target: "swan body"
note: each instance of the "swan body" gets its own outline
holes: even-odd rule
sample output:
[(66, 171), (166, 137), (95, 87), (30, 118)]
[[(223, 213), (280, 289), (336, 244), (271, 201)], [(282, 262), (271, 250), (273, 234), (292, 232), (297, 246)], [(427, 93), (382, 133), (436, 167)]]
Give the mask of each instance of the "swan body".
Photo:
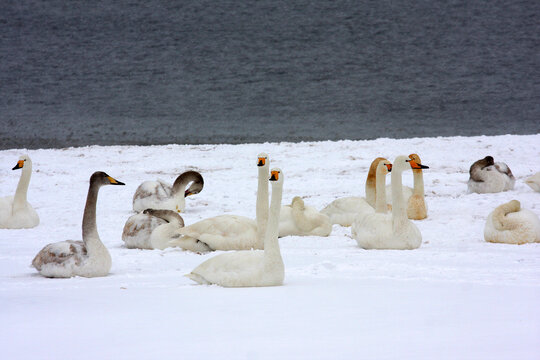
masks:
[[(139, 185), (133, 197), (133, 211), (140, 212), (148, 208), (170, 210), (181, 212), (185, 210), (185, 197), (199, 193), (203, 189), (204, 183), (202, 175), (195, 171), (188, 171), (178, 176), (172, 185), (160, 179), (156, 181), (146, 181)], [(192, 184), (186, 189), (189, 183)]]
[(200, 284), (214, 284), (226, 287), (245, 287), (278, 286), (283, 284), (284, 276), (284, 266), (279, 247), (278, 238), (279, 228), (278, 230), (282, 194), (283, 174), (279, 169), (272, 169), (270, 181), (272, 182), (272, 196), (269, 216), (264, 241), (264, 250), (246, 250), (221, 254), (207, 260), (195, 268), (187, 277)]
[(371, 163), (366, 181), (365, 188), (366, 198), (352, 196), (350, 197), (339, 198), (333, 201), (322, 210), (321, 213), (328, 216), (332, 224), (338, 224), (342, 226), (351, 226), (358, 214), (365, 212), (372, 212), (375, 205), (376, 191), (376, 171), (378, 163), (385, 160), (387, 160), (379, 156)]
[[(184, 226), (184, 222), (181, 216), (177, 212), (170, 210), (146, 209), (141, 213), (133, 215), (127, 220), (123, 230), (122, 239), (125, 243), (127, 248), (154, 249), (164, 249), (171, 246), (170, 242), (181, 237), (177, 230)], [(198, 251), (208, 251), (207, 247), (201, 246)]]
[(279, 237), (294, 235), (297, 236), (329, 236), (332, 230), (332, 224), (329, 217), (326, 215), (321, 213), (313, 207), (305, 205), (303, 200), (298, 196), (293, 198), (291, 205), (283, 206), (280, 212), (279, 233)]
[(264, 153), (260, 153), (257, 158), (258, 174), (258, 182), (256, 206), (256, 220), (242, 216), (232, 215), (222, 215), (205, 219), (178, 230), (182, 237), (170, 243), (188, 250), (192, 250), (189, 244), (203, 244), (210, 250), (235, 250), (262, 249), (264, 246), (264, 235), (266, 231), (266, 225), (268, 217), (268, 174), (269, 162), (268, 155)]
[(27, 155), (22, 155), (13, 170), (22, 169), (21, 175), (18, 184), (16, 191), (14, 196), (0, 198), (0, 228), (12, 229), (29, 228), (36, 227), (39, 223), (39, 216), (27, 200), (27, 192), (31, 176), (32, 168), (32, 163), (30, 157)]
[(386, 214), (385, 174), (387, 166), (384, 162), (380, 163), (377, 170), (377, 191), (376, 212), (372, 213), (363, 213), (358, 216), (352, 226), (351, 232), (353, 238), (355, 238), (359, 246), (365, 249), (392, 249), (401, 250), (418, 248), (422, 241), (421, 234), (417, 227), (407, 218), (406, 205), (403, 197), (402, 176), (402, 171), (413, 168), (427, 168), (426, 166), (418, 164), (404, 156), (397, 156), (391, 168), (392, 201), (392, 214)]
[(468, 191), (478, 193), (495, 193), (510, 190), (514, 188), (515, 178), (509, 168), (505, 163), (499, 162), (495, 163), (493, 157), (487, 155), (485, 158), (477, 161), (472, 164), (469, 171), (470, 175), (468, 182)]
[(537, 192), (540, 192), (540, 172), (537, 173), (529, 177), (525, 180), (525, 183), (532, 189)]
[(38, 270), (42, 276), (51, 277), (68, 278), (73, 276), (92, 277), (106, 276), (110, 270), (112, 262), (109, 252), (100, 239), (97, 231), (96, 218), (96, 205), (99, 188), (104, 185), (125, 185), (102, 172), (95, 172), (90, 179), (90, 184), (82, 222), (82, 241), (74, 241), (70, 240), (50, 244), (45, 246), (35, 257), (32, 262), (32, 266)]
[(540, 220), (536, 214), (529, 210), (521, 208), (520, 201), (513, 200), (499, 206), (493, 211), (488, 216), (484, 230), (484, 237), (486, 242), (514, 244), (523, 244), (527, 243), (540, 242)]

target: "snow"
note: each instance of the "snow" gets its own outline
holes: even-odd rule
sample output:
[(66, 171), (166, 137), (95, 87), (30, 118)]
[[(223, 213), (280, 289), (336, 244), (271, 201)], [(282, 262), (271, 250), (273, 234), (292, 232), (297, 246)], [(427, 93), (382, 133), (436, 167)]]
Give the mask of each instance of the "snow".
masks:
[[(420, 138), (353, 141), (227, 145), (99, 146), (61, 149), (0, 151), (1, 196), (13, 195), (20, 173), (11, 170), (21, 153), (30, 153), (34, 169), (27, 198), (40, 215), (40, 225), (32, 229), (0, 231), (0, 359), (360, 359), (538, 359), (540, 352), (540, 244), (510, 245), (484, 243), (483, 230), (487, 216), (496, 206), (515, 198), (525, 207), (540, 215), (540, 195), (524, 184), (524, 179), (540, 170), (540, 134), (521, 136)], [(170, 183), (182, 171), (193, 169), (204, 175), (205, 186), (201, 193), (186, 200), (185, 224), (224, 213), (254, 217), (257, 180), (256, 155), (263, 151), (269, 154), (272, 167), (280, 167), (284, 174), (284, 205), (300, 194), (308, 205), (321, 209), (337, 197), (364, 194), (364, 182), (371, 160), (380, 155), (392, 160), (397, 156), (416, 152), (430, 169), (424, 171), (428, 219), (416, 222), (424, 239), (420, 249), (409, 251), (361, 250), (350, 236), (350, 229), (335, 225), (331, 237), (287, 237), (280, 240), (286, 275), (284, 287), (233, 289), (196, 285), (183, 275), (214, 254), (200, 255), (176, 249), (156, 250), (126, 249), (121, 239), (122, 227), (131, 214), (133, 192), (142, 181), (160, 178)], [(98, 203), (98, 232), (114, 258), (110, 276), (99, 278), (46, 279), (29, 266), (34, 255), (49, 242), (81, 239), (81, 220), (90, 174), (99, 169), (127, 185), (101, 188)], [(469, 165), (488, 154), (509, 165), (517, 180), (515, 190), (494, 194), (466, 194)], [(412, 172), (404, 173), (404, 184), (412, 185)]]

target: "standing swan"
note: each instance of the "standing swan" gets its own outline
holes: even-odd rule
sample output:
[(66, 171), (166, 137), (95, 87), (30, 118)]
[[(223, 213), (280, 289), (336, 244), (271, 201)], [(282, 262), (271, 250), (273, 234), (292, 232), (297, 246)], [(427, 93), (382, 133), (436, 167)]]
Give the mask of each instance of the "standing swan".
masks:
[(386, 161), (386, 159), (378, 156), (371, 164), (367, 177), (365, 187), (366, 198), (358, 197), (349, 197), (339, 198), (333, 201), (322, 210), (321, 213), (327, 215), (329, 217), (332, 224), (338, 224), (344, 226), (351, 226), (357, 215), (362, 212), (372, 212), (375, 205), (376, 191), (376, 170), (380, 161)]
[(280, 169), (274, 168), (271, 172), (272, 194), (271, 205), (264, 242), (264, 250), (249, 250), (224, 253), (209, 259), (202, 263), (186, 276), (200, 284), (214, 284), (226, 287), (245, 287), (278, 286), (283, 284), (284, 276), (284, 266), (280, 251), (278, 239), (278, 227), (283, 185), (283, 175)]
[(332, 230), (332, 224), (329, 217), (326, 215), (321, 213), (311, 206), (305, 206), (304, 201), (299, 197), (297, 196), (293, 198), (291, 205), (287, 205), (282, 207), (280, 214), (279, 233), (279, 237), (290, 236), (288, 235), (303, 236), (329, 236)]
[(510, 190), (514, 188), (515, 179), (510, 169), (505, 163), (499, 162), (495, 163), (492, 156), (486, 156), (486, 157), (475, 162), (471, 166), (469, 171), (470, 175), (468, 183), (468, 191), (478, 193), (495, 193)]
[[(427, 166), (418, 164), (413, 160), (409, 159), (405, 156), (398, 156), (395, 160), (391, 168), (392, 202), (392, 214), (385, 214), (385, 206), (381, 206), (386, 196), (382, 191), (377, 193), (377, 213), (366, 213), (358, 216), (352, 227), (352, 236), (356, 239), (359, 246), (366, 249), (395, 249), (399, 250), (408, 249), (414, 249), (419, 247), (422, 241), (421, 234), (417, 227), (407, 218), (406, 208), (403, 196), (402, 181), (402, 172), (408, 169), (427, 168)], [(377, 184), (378, 189), (384, 187), (385, 176), (377, 176)], [(384, 173), (386, 164), (379, 164), (378, 172)]]
[(75, 276), (92, 277), (107, 276), (111, 267), (111, 258), (107, 249), (101, 241), (97, 232), (96, 215), (96, 205), (99, 188), (104, 185), (126, 185), (114, 179), (103, 172), (95, 172), (90, 178), (90, 183), (82, 223), (82, 241), (75, 241), (69, 240), (50, 244), (44, 247), (35, 257), (32, 262), (32, 266), (36, 268), (42, 276), (66, 278)]
[[(140, 212), (148, 208), (171, 210), (181, 212), (185, 210), (185, 197), (199, 193), (203, 189), (204, 183), (202, 175), (195, 171), (187, 171), (177, 177), (172, 186), (169, 184), (159, 179), (156, 181), (146, 181), (139, 185), (133, 197), (133, 211)], [(186, 187), (189, 183), (192, 183), (187, 190)]]
[(525, 209), (521, 209), (520, 202), (515, 199), (499, 206), (489, 214), (484, 230), (484, 237), (486, 242), (514, 244), (523, 244), (527, 243), (540, 242), (540, 220), (536, 214), (529, 210)]
[(39, 217), (36, 212), (27, 201), (27, 192), (31, 176), (32, 168), (32, 161), (28, 155), (22, 155), (16, 165), (12, 170), (22, 169), (21, 175), (18, 184), (16, 191), (14, 196), (0, 198), (0, 228), (18, 229), (23, 228), (31, 228), (37, 226), (39, 223)]
[(190, 245), (203, 243), (207, 247), (212, 250), (234, 250), (263, 249), (268, 216), (268, 174), (269, 162), (267, 154), (262, 153), (257, 156), (258, 176), (258, 184), (256, 206), (256, 221), (250, 218), (234, 215), (222, 215), (202, 220), (179, 230), (183, 237), (170, 243), (175, 246), (179, 246), (187, 250), (198, 251), (193, 249)]

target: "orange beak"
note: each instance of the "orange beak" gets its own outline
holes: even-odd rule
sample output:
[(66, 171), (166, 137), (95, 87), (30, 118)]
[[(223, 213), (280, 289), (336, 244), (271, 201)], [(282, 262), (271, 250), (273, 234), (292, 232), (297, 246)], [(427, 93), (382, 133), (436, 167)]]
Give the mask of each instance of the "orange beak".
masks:
[(16, 166), (11, 169), (13, 170), (19, 169), (23, 168), (24, 164), (24, 160), (19, 160), (16, 165)]
[(421, 164), (419, 164), (413, 160), (410, 160), (408, 161), (412, 169), (429, 169), (429, 167)]
[(271, 174), (270, 181), (275, 181), (279, 180), (279, 172), (277, 171), (272, 171)]
[(258, 158), (258, 162), (257, 166), (264, 166), (266, 163), (266, 159), (264, 158)]

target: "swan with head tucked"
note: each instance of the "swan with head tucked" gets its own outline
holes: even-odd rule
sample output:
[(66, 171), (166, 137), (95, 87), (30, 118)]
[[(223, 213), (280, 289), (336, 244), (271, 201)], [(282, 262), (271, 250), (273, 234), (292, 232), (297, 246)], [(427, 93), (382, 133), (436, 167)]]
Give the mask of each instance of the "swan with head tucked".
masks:
[(96, 206), (99, 188), (104, 185), (124, 185), (124, 183), (118, 181), (103, 172), (95, 172), (90, 178), (90, 182), (82, 223), (82, 241), (75, 241), (69, 240), (50, 244), (45, 246), (35, 257), (32, 262), (32, 266), (38, 270), (42, 276), (51, 277), (67, 278), (75, 276), (90, 277), (96, 277), (105, 276), (109, 273), (112, 263), (110, 255), (107, 249), (101, 241), (97, 232), (96, 215)]
[(278, 239), (279, 216), (281, 205), (283, 182), (283, 174), (280, 169), (274, 168), (271, 172), (270, 182), (272, 183), (272, 190), (270, 211), (264, 241), (264, 250), (248, 250), (223, 253), (207, 260), (195, 268), (187, 277), (200, 284), (214, 284), (226, 287), (247, 287), (278, 286), (283, 284), (284, 276), (284, 264), (281, 256)]
[(322, 210), (321, 213), (328, 216), (332, 224), (338, 224), (344, 226), (351, 226), (357, 215), (363, 212), (372, 212), (375, 205), (376, 191), (376, 170), (379, 162), (387, 160), (381, 157), (379, 157), (371, 162), (366, 181), (365, 188), (366, 198), (358, 197), (349, 197), (339, 198), (333, 201)]
[(178, 230), (182, 237), (169, 243), (175, 246), (179, 246), (186, 250), (199, 251), (192, 248), (189, 244), (203, 244), (212, 250), (233, 250), (262, 249), (264, 245), (264, 237), (268, 215), (268, 177), (269, 159), (267, 154), (262, 153), (257, 156), (258, 176), (258, 182), (256, 206), (256, 221), (250, 218), (234, 215), (222, 215), (202, 220)]
[(537, 173), (529, 177), (525, 180), (525, 183), (532, 189), (537, 192), (540, 192), (540, 172)]
[[(197, 194), (203, 189), (204, 183), (203, 177), (199, 172), (193, 171), (186, 171), (177, 177), (174, 183), (171, 185), (159, 179), (156, 181), (146, 181), (139, 185), (133, 197), (133, 211), (140, 212), (148, 208), (171, 210), (181, 212), (185, 210), (185, 197)], [(192, 184), (186, 189), (187, 185)]]
[(515, 199), (496, 208), (488, 216), (484, 230), (484, 237), (486, 242), (513, 244), (523, 244), (527, 243), (540, 242), (540, 220), (536, 214), (529, 210), (521, 208), (521, 203)]
[(392, 165), (391, 169), (392, 201), (392, 214), (386, 214), (385, 173), (388, 169), (388, 163), (380, 163), (377, 169), (377, 204), (375, 213), (364, 213), (359, 215), (353, 224), (351, 231), (353, 239), (355, 238), (359, 246), (365, 249), (394, 249), (401, 250), (418, 248), (422, 241), (421, 234), (417, 227), (407, 218), (406, 205), (403, 197), (402, 174), (404, 170), (419, 168), (427, 168), (426, 166), (418, 164), (405, 156), (398, 156)]
[(16, 191), (14, 196), (0, 198), (0, 228), (18, 229), (23, 228), (31, 228), (37, 226), (39, 223), (39, 217), (36, 212), (27, 200), (27, 193), (32, 171), (32, 161), (28, 155), (24, 155), (20, 157), (18, 162), (12, 170), (22, 169), (21, 175), (17, 187)]
[(297, 196), (293, 198), (291, 205), (283, 206), (280, 212), (279, 233), (279, 237), (283, 237), (292, 235), (299, 236), (329, 236), (332, 230), (332, 224), (329, 217), (310, 206), (306, 206), (301, 198)]
[(468, 191), (478, 193), (495, 193), (510, 190), (514, 188), (515, 179), (509, 167), (505, 163), (499, 162), (495, 163), (492, 156), (486, 156), (486, 157), (475, 162), (471, 166), (469, 171), (470, 175), (468, 182)]

